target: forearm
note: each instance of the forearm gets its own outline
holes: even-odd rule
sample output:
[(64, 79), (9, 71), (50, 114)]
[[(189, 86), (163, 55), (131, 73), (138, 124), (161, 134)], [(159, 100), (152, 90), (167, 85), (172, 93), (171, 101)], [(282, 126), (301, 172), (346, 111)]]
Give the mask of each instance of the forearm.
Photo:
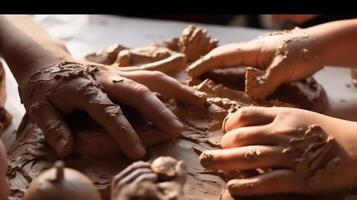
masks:
[(357, 19), (353, 19), (351, 20), (344, 20), (332, 22), (327, 23), (311, 27), (306, 29), (307, 33), (313, 37), (318, 49), (320, 49), (321, 54), (320, 54), (323, 65), (327, 65), (347, 67), (357, 67)]
[(68, 52), (65, 49), (58, 41), (53, 38), (38, 24), (28, 16), (0, 16), (0, 51), (18, 82), (21, 82), (26, 74), (39, 69), (33, 69), (36, 67), (41, 66), (45, 67), (62, 59), (69, 56)]

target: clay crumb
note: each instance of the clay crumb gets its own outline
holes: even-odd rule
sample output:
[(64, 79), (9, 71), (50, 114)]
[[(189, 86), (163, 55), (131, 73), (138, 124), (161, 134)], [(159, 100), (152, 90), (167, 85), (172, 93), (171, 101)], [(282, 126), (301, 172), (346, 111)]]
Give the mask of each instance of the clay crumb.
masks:
[(205, 153), (204, 151), (200, 156), (199, 161), (200, 159), (200, 164), (205, 167), (209, 166), (214, 160), (214, 159), (213, 155)]
[(162, 156), (153, 161), (151, 165), (151, 168), (154, 173), (158, 174), (160, 178), (165, 179), (165, 180), (168, 179), (174, 178), (177, 174), (176, 168), (177, 162), (177, 160), (171, 157), (167, 156), (166, 157)]
[(257, 150), (253, 150), (253, 151), (246, 152), (244, 155), (244, 158), (247, 160), (255, 160), (262, 154), (261, 151)]

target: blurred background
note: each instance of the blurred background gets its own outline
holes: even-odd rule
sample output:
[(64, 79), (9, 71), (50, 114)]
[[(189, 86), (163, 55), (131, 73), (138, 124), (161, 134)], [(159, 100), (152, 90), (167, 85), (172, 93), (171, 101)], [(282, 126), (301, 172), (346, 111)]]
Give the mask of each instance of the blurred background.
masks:
[(169, 20), (182, 21), (196, 23), (202, 23), (219, 25), (234, 26), (239, 26), (255, 28), (266, 29), (290, 29), (296, 26), (303, 28), (335, 20), (355, 18), (357, 17), (357, 15), (330, 15), (308, 14), (267, 14), (263, 15), (126, 15), (124, 16), (133, 17), (143, 18), (158, 19)]

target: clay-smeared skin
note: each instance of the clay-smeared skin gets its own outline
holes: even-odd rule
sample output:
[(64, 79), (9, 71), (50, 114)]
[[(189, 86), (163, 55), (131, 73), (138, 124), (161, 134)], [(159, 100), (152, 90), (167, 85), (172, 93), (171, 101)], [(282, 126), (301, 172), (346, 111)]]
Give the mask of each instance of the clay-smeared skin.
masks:
[[(217, 148), (221, 145), (220, 139), (224, 133), (221, 131), (222, 121), (229, 112), (233, 112), (244, 106), (259, 104), (242, 92), (228, 88), (211, 80), (194, 80), (190, 83), (196, 82), (194, 87), (184, 86), (177, 82), (188, 83), (189, 77), (183, 68), (177, 73), (172, 73), (172, 79), (160, 72), (142, 71), (121, 71), (115, 66), (104, 66), (91, 63), (99, 69), (95, 74), (95, 79), (99, 81), (109, 96), (116, 99), (117, 95), (122, 95), (119, 102), (130, 105), (138, 99), (136, 108), (143, 106), (143, 101), (137, 98), (128, 98), (124, 101), (128, 95), (126, 87), (138, 83), (145, 85), (152, 91), (160, 93), (159, 98), (180, 120), (184, 125), (180, 137), (172, 143), (165, 143), (148, 148), (150, 159), (169, 155), (186, 162), (188, 166), (188, 182), (190, 189), (187, 195), (189, 199), (202, 198), (216, 200), (221, 189), (225, 186), (225, 182), (220, 178), (221, 174), (206, 173), (199, 163), (193, 148), (204, 150)], [(34, 124), (25, 119), (19, 128), (17, 140), (9, 152), (10, 168), (8, 175), (11, 183), (11, 192), (10, 197), (17, 200), (21, 198), (25, 189), (31, 181), (47, 168), (52, 167), (54, 161), (58, 159), (55, 153), (45, 142), (42, 131)], [(110, 200), (110, 181), (113, 176), (129, 165), (131, 161), (117, 153), (118, 148), (95, 149), (96, 140), (83, 144), (91, 136), (85, 136), (86, 132), (73, 132), (77, 140), (81, 140), (75, 150), (79, 155), (68, 156), (65, 160), (67, 165), (82, 172), (92, 180), (105, 200)], [(161, 136), (167, 134), (164, 129), (157, 129), (151, 125), (143, 129), (141, 123), (132, 122), (129, 115), (122, 106), (124, 112), (135, 129), (145, 146), (151, 146), (162, 140)], [(100, 62), (113, 59), (122, 49), (119, 44), (110, 49), (91, 57), (92, 61)], [(277, 100), (259, 102), (260, 105), (272, 106), (276, 105), (293, 106)], [(246, 177), (246, 173), (237, 172), (223, 177)], [(173, 40), (170, 45), (170, 49), (179, 53), (175, 48), (177, 40)], [(157, 187), (151, 183), (144, 183), (143, 188)], [(301, 83), (308, 91), (313, 90), (305, 83)], [(139, 115), (134, 115), (132, 119), (142, 119)], [(82, 122), (81, 126), (85, 126), (93, 123)], [(92, 151), (87, 151), (85, 146), (90, 146)], [(158, 112), (147, 112), (156, 116)], [(144, 135), (152, 139), (145, 141)], [(104, 145), (111, 138), (104, 139)], [(143, 65), (153, 63), (148, 60)], [(115, 87), (125, 88), (125, 90), (119, 90)], [(93, 127), (101, 130), (105, 127)], [(92, 149), (96, 150), (94, 158)], [(162, 187), (168, 189), (170, 184)], [(89, 128), (88, 132), (96, 132)], [(166, 123), (168, 120), (160, 120)], [(116, 141), (110, 140), (111, 144)], [(152, 122), (151, 117), (147, 119)]]
[(263, 35), (254, 40), (244, 43), (229, 44), (215, 48), (202, 58), (193, 63), (188, 69), (189, 76), (198, 77), (206, 72), (216, 68), (237, 67), (245, 65), (251, 66), (265, 71), (261, 74), (253, 73), (246, 75), (246, 93), (255, 99), (260, 100), (264, 99), (282, 84), (299, 80), (311, 75), (323, 67), (319, 54), (318, 48), (314, 39), (302, 30), (297, 28), (290, 31), (276, 32)]
[[(162, 200), (181, 200), (185, 199), (183, 194), (186, 181), (187, 172), (186, 165), (182, 161), (178, 161), (171, 157), (159, 157), (151, 163), (139, 161), (130, 165), (120, 173), (113, 177), (112, 184), (112, 200), (132, 200), (139, 199)], [(165, 179), (161, 179), (162, 175), (168, 171), (162, 172), (161, 169), (167, 169), (167, 166), (172, 166), (175, 174), (170, 174), (170, 176), (165, 176)]]
[(324, 192), (332, 192), (342, 190), (357, 183), (357, 177), (353, 172), (357, 162), (357, 153), (354, 147), (357, 139), (353, 134), (357, 127), (351, 122), (337, 119), (308, 111), (290, 108), (283, 108), (245, 107), (238, 109), (235, 113), (230, 114), (224, 125), (226, 132), (221, 141), (222, 150), (212, 150), (203, 152), (200, 158), (201, 164), (208, 169), (217, 170), (249, 170), (259, 168), (272, 168), (259, 175), (249, 178), (233, 179), (227, 183), (227, 187), (232, 196), (251, 196), (286, 193), (303, 194), (320, 194)]
[(148, 70), (153, 71), (160, 71), (167, 74), (178, 72), (184, 68), (187, 60), (184, 54), (173, 51), (168, 48), (161, 46), (151, 46), (136, 48), (129, 49), (120, 45), (113, 45), (111, 48), (105, 49), (101, 52), (92, 53), (85, 56), (85, 60), (98, 63), (112, 65), (120, 67), (120, 70), (126, 71)]
[(109, 65), (113, 64), (117, 58), (119, 53), (124, 50), (129, 49), (119, 44), (116, 44), (112, 46), (101, 51), (92, 53), (85, 56), (85, 59), (89, 61), (102, 64)]
[[(42, 128), (46, 133), (46, 139), (57, 151), (62, 156), (68, 155), (73, 150), (73, 137), (64, 123), (60, 121), (47, 119), (47, 124), (40, 124), (44, 121), (43, 117), (44, 108), (47, 112), (50, 107), (49, 101), (61, 107), (63, 113), (68, 113), (72, 111), (74, 107), (85, 110), (95, 119), (101, 124), (105, 126), (109, 132), (116, 140), (126, 155), (133, 157), (143, 147), (137, 146), (140, 144), (139, 139), (131, 126), (122, 113), (120, 107), (112, 102), (106, 94), (125, 103), (138, 109), (146, 117), (167, 133), (174, 137), (182, 130), (182, 125), (177, 118), (161, 102), (148, 88), (169, 97), (177, 98), (183, 102), (196, 105), (205, 103), (205, 96), (198, 93), (182, 85), (177, 81), (159, 72), (138, 71), (130, 72), (121, 72), (115, 67), (108, 67), (100, 65), (65, 61), (63, 62), (35, 73), (29, 77), (29, 84), (26, 89), (21, 89), (21, 96), (26, 108), (35, 121), (43, 126)], [(71, 102), (65, 102), (69, 99), (62, 99), (61, 92), (72, 96)], [(136, 146), (129, 147), (123, 141), (132, 141)], [(148, 105), (144, 107), (140, 98), (143, 98)], [(59, 132), (65, 133), (64, 138), (60, 139)], [(149, 88), (139, 84), (137, 83), (142, 83)], [(161, 115), (157, 115), (158, 111)], [(158, 81), (151, 81), (154, 79)]]
[[(99, 70), (94, 66), (87, 66), (74, 62), (63, 62), (34, 73), (34, 74), (29, 77), (28, 82), (29, 83), (26, 89), (20, 89), (21, 99), (29, 113), (35, 121), (41, 124), (42, 122), (39, 115), (46, 111), (51, 112), (48, 108), (48, 100), (56, 97), (58, 90), (67, 91), (68, 94), (73, 94), (69, 88), (68, 89), (64, 83), (75, 84), (80, 87), (76, 89), (77, 96), (73, 96), (73, 101), (75, 104), (81, 102), (81, 96), (88, 97), (88, 102), (93, 109), (102, 109), (108, 117), (107, 119), (114, 118), (121, 115), (119, 106), (107, 101), (107, 97), (101, 92), (100, 87), (94, 80), (94, 71)], [(68, 155), (72, 151), (74, 143), (73, 138), (67, 131), (68, 129), (65, 123), (61, 121), (49, 119), (46, 124), (41, 127), (45, 132), (47, 141), (58, 150), (59, 155), (62, 156)], [(135, 134), (123, 126), (123, 131)], [(38, 96), (38, 91), (40, 91), (46, 96)], [(59, 135), (60, 132), (65, 133), (65, 135)]]

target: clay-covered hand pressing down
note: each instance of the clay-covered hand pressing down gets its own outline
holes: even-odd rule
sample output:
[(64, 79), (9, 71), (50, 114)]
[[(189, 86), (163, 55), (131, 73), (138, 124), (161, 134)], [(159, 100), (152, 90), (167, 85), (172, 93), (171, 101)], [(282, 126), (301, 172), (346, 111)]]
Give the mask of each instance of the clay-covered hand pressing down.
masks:
[(314, 36), (305, 30), (296, 28), (290, 31), (275, 32), (262, 35), (255, 39), (247, 42), (227, 44), (214, 49), (203, 57), (192, 64), (188, 69), (188, 73), (193, 77), (197, 77), (209, 71), (219, 68), (249, 66), (254, 68), (248, 68), (246, 75), (246, 92), (252, 97), (259, 100), (263, 99), (273, 92), (280, 84), (299, 80), (311, 75), (323, 67), (320, 57), (320, 50)]
[(225, 133), (221, 141), (222, 149), (203, 152), (200, 157), (201, 164), (206, 168), (214, 170), (223, 170), (227, 171), (236, 170), (264, 169), (265, 173), (253, 177), (230, 180), (227, 185), (229, 192), (234, 196), (245, 196), (288, 193), (313, 194), (342, 190), (357, 183), (357, 175), (355, 171), (357, 164), (356, 134), (357, 128), (357, 123), (334, 118), (309, 111), (292, 108), (274, 107), (270, 108), (260, 107), (244, 107), (233, 113), (228, 115), (223, 126)]
[(167, 76), (160, 72), (139, 71), (123, 72), (117, 68), (74, 60), (63, 44), (54, 39), (29, 17), (21, 16), (1, 16), (0, 21), (0, 44), (2, 54), (18, 82), (21, 100), (32, 120), (42, 129), (48, 142), (60, 156), (66, 156), (71, 153), (75, 144), (74, 137), (64, 121), (64, 117), (75, 110), (81, 110), (86, 112), (97, 122), (104, 127), (117, 143), (123, 152), (132, 159), (138, 159), (144, 156), (145, 150), (132, 126), (123, 114), (120, 107), (117, 103), (121, 103), (135, 108), (146, 118), (171, 137), (177, 136), (182, 131), (182, 125), (178, 119), (157, 97), (153, 92), (158, 92), (165, 96), (175, 98), (185, 103), (196, 104), (201, 97), (187, 87), (182, 85), (174, 79)]

